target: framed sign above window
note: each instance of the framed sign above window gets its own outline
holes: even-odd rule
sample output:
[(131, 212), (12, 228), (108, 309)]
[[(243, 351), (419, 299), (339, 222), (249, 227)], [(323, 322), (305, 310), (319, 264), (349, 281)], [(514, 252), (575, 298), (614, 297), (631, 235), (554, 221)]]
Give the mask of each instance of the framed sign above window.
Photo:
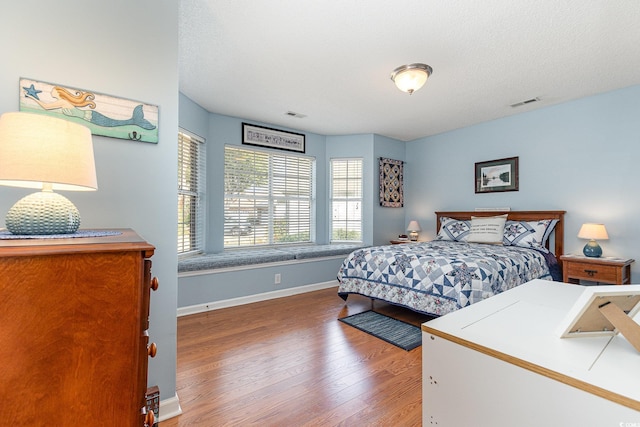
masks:
[(243, 130), (242, 133), (242, 144), (299, 152), (300, 153), (305, 153), (305, 135), (303, 134), (283, 131), (266, 127), (242, 123)]
[(475, 193), (503, 192), (506, 191), (518, 191), (519, 187), (518, 168), (518, 157), (507, 158), (490, 161), (480, 162), (475, 163)]

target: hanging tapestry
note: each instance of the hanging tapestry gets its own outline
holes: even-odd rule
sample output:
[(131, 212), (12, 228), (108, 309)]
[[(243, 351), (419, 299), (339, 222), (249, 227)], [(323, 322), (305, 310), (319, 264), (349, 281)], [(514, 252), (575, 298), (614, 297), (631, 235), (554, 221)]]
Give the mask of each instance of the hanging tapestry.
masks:
[(379, 168), (380, 206), (387, 207), (403, 207), (403, 161), (396, 160), (385, 158), (379, 158)]

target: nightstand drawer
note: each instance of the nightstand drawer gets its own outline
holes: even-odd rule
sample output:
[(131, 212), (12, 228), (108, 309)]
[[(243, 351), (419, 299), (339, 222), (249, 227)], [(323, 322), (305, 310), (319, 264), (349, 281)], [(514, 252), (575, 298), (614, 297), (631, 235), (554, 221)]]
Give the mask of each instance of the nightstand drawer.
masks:
[(581, 280), (605, 284), (622, 285), (631, 283), (631, 265), (634, 261), (633, 259), (613, 258), (592, 258), (575, 255), (561, 255), (560, 257), (563, 267), (563, 280), (568, 283), (579, 284)]
[(618, 268), (614, 266), (601, 265), (584, 262), (570, 262), (567, 267), (568, 276), (577, 279), (600, 282), (607, 282), (616, 283), (617, 281)]

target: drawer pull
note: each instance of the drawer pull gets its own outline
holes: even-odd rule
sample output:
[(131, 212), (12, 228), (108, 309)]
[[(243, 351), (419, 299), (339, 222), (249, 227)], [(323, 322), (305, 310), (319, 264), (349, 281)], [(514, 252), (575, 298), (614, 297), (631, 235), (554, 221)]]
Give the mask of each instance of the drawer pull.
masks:
[(141, 414), (144, 415), (144, 427), (151, 427), (154, 425), (155, 421), (155, 416), (153, 411), (148, 411), (146, 407), (141, 408)]
[(584, 272), (589, 276), (592, 277), (599, 272), (596, 270), (586, 270), (585, 268)]
[(155, 343), (151, 343), (151, 344), (147, 346), (148, 354), (149, 357), (153, 358), (156, 356), (157, 350), (157, 346)]
[(157, 277), (153, 277), (151, 281), (151, 282), (150, 286), (153, 291), (155, 291), (158, 289), (159, 285), (159, 283)]
[(151, 427), (154, 425), (155, 421), (155, 417), (153, 411), (148, 411), (145, 417), (145, 427)]

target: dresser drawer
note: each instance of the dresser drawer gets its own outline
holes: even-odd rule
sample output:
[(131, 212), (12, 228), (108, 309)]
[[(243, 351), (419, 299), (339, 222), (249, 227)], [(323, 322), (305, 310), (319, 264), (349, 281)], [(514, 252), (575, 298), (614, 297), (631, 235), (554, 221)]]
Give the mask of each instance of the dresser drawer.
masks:
[(614, 266), (602, 265), (584, 262), (570, 262), (567, 266), (568, 275), (573, 278), (599, 282), (605, 282), (616, 283), (618, 279), (617, 276), (619, 268)]

